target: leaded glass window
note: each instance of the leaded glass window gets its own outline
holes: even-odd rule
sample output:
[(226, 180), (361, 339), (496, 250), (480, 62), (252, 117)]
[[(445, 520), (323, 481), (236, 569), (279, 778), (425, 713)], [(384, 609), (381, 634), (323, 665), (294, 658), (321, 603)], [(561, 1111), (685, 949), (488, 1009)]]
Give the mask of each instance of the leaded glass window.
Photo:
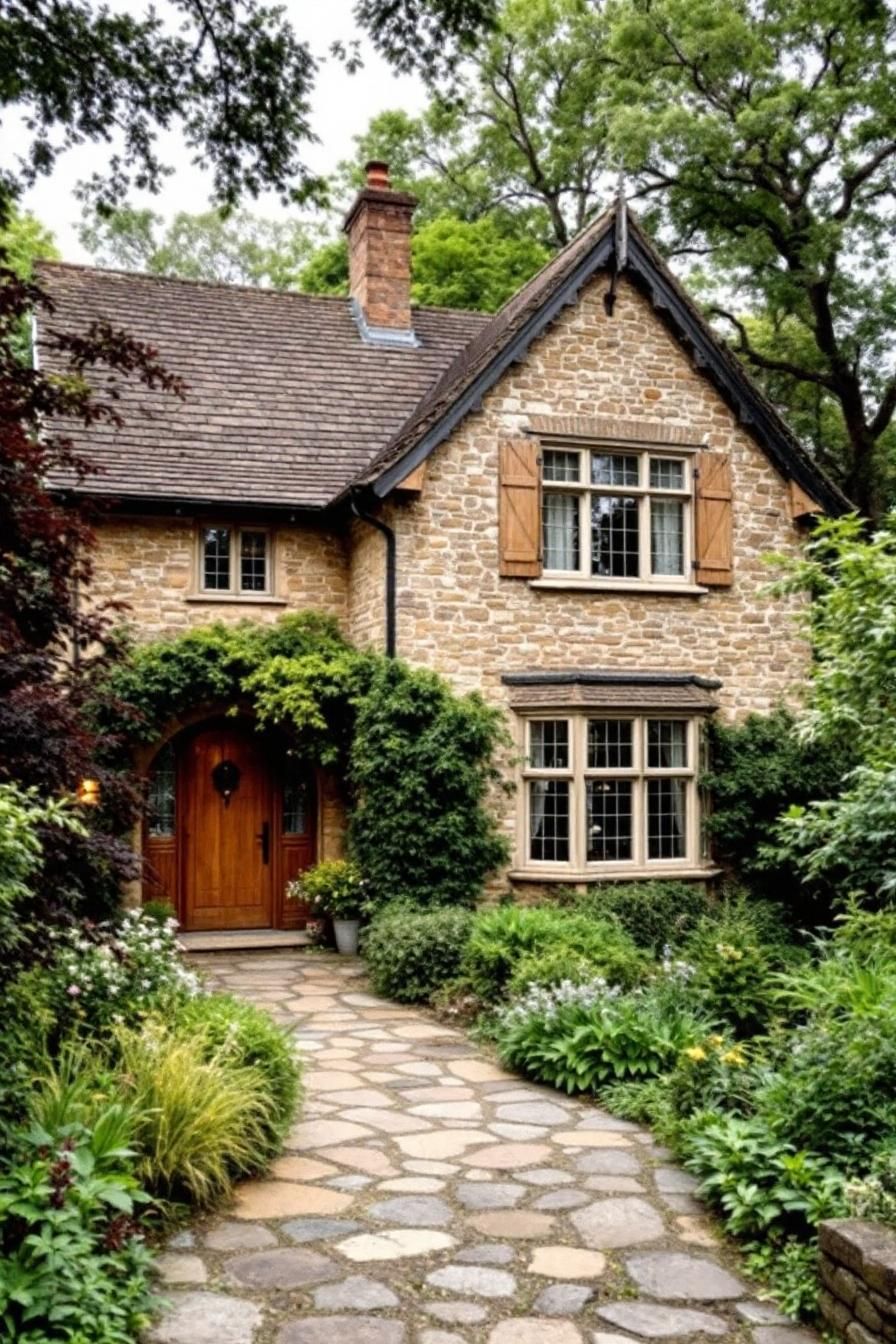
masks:
[(171, 837), (175, 835), (176, 817), (176, 760), (173, 744), (169, 743), (158, 754), (149, 772), (147, 823), (149, 835), (155, 837)]

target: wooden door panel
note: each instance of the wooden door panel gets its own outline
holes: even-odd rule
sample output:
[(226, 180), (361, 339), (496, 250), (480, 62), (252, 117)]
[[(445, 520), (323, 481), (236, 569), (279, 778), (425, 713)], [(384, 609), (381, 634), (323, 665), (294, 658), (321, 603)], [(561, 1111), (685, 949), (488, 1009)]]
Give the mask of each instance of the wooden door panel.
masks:
[[(193, 737), (187, 745), (183, 772), (185, 825), (182, 837), (185, 921), (186, 929), (234, 929), (270, 926), (272, 921), (271, 786), (270, 772), (259, 743), (238, 727), (225, 726), (207, 729)], [(236, 785), (226, 799), (215, 785), (214, 770), (227, 761), (239, 771)], [(261, 841), (265, 825), (268, 831), (267, 853)]]

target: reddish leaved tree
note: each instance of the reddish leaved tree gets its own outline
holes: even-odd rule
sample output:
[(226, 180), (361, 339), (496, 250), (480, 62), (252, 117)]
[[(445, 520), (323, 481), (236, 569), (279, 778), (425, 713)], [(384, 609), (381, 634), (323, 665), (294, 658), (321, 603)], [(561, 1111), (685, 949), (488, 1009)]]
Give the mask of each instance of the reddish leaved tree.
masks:
[[(72, 793), (85, 777), (99, 780), (101, 805), (84, 813), (91, 832), (86, 839), (58, 830), (47, 836), (40, 902), (47, 916), (55, 909), (96, 916), (107, 911), (136, 865), (125, 836), (139, 810), (139, 792), (127, 772), (107, 764), (113, 759), (107, 734), (100, 743), (84, 710), (99, 674), (116, 652), (109, 636), (119, 609), (89, 603), (94, 548), (93, 509), (84, 490), (95, 470), (72, 446), (72, 428), (121, 424), (117, 402), (123, 380), (136, 378), (149, 387), (183, 395), (183, 383), (162, 366), (154, 349), (101, 321), (76, 335), (52, 328), (52, 301), (37, 284), (25, 282), (0, 266), (0, 780), (36, 786), (44, 797)], [(17, 336), (31, 313), (41, 312), (41, 345), (55, 373), (23, 363), (17, 353)]]

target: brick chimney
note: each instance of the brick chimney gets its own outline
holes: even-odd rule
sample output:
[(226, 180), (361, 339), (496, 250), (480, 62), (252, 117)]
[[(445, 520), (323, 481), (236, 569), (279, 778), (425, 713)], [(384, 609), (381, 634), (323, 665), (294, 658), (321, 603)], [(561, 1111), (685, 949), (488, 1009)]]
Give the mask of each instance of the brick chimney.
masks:
[(360, 192), (342, 224), (349, 241), (350, 292), (363, 338), (378, 343), (402, 345), (417, 344), (412, 325), (410, 303), (410, 247), (411, 221), (417, 199), (412, 195), (393, 190), (390, 183), (388, 165), (378, 160), (366, 164), (366, 185)]

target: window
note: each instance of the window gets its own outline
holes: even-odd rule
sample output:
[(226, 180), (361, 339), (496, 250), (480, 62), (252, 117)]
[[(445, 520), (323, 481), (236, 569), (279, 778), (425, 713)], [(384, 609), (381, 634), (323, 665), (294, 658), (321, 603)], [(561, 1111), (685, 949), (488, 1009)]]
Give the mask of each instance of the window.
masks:
[(176, 762), (173, 744), (169, 743), (158, 754), (150, 770), (147, 806), (147, 829), (150, 837), (172, 837), (175, 833), (176, 809)]
[(543, 553), (545, 574), (561, 574), (608, 581), (690, 582), (692, 465), (687, 457), (644, 450), (597, 450), (556, 448), (543, 450)]
[(601, 871), (667, 866), (694, 866), (700, 862), (696, 768), (699, 745), (698, 721), (685, 717), (639, 716), (598, 712), (527, 718), (524, 775), (526, 829), (525, 846), (526, 866), (565, 865), (570, 872)]
[(209, 526), (201, 532), (200, 583), (203, 592), (229, 594), (269, 594), (271, 590), (271, 546), (269, 533), (259, 529)]

